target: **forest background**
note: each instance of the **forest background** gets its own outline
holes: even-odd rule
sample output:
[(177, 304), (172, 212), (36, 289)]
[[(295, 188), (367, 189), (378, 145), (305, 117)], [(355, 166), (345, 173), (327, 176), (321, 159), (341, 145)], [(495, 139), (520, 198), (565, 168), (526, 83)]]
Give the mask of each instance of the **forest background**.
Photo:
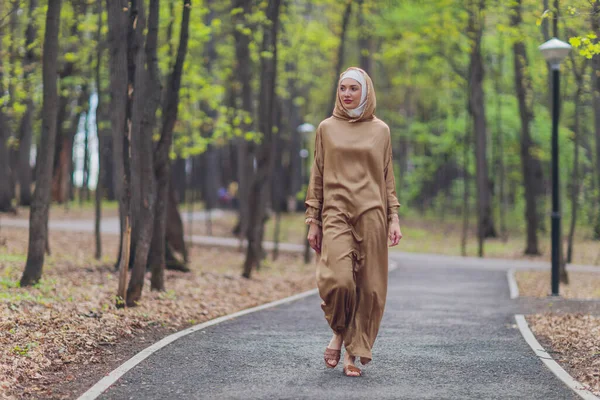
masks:
[[(220, 206), (226, 191), (237, 198), (238, 217), (234, 233), (248, 241), (243, 273), (248, 278), (264, 257), (265, 223), (272, 215), (302, 211), (315, 126), (331, 112), (338, 74), (349, 65), (360, 66), (373, 77), (378, 97), (377, 115), (391, 126), (396, 178), (402, 216), (456, 222), (453, 237), (461, 235), (461, 253), (465, 256), (470, 228), (475, 225), (478, 256), (484, 256), (486, 239), (505, 243), (517, 237), (522, 255), (544, 254), (549, 224), (551, 105), (549, 67), (536, 47), (553, 36), (570, 42), (575, 48), (561, 66), (560, 173), (565, 263), (572, 262), (577, 242), (600, 240), (600, 61), (598, 47), (600, 1), (501, 0), (497, 1), (266, 1), (142, 2), (74, 0), (68, 1), (11, 0), (0, 4), (0, 210), (10, 212), (17, 206), (32, 208), (27, 264), (20, 283), (23, 287), (40, 281), (48, 234), (47, 224), (49, 203), (67, 204), (77, 195), (86, 202), (95, 188), (98, 222), (102, 200), (117, 200), (122, 230), (117, 266), (129, 264), (132, 270), (127, 302), (132, 306), (141, 296), (144, 270), (152, 270), (152, 288), (162, 290), (165, 265), (177, 250), (187, 262), (181, 219), (176, 204), (200, 202), (207, 211)], [(579, 257), (587, 264), (600, 263), (599, 256), (589, 252)], [(101, 254), (99, 237), (96, 253)]]
[[(600, 297), (597, 275), (568, 272), (569, 263), (600, 266), (600, 0), (203, 0), (1, 0), (0, 7), (0, 319), (0, 337), (0, 390), (18, 398), (58, 398), (78, 395), (122, 361), (172, 331), (315, 287), (303, 211), (316, 125), (331, 115), (340, 71), (358, 65), (372, 76), (377, 96), (377, 116), (390, 125), (402, 232), (399, 251), (545, 261), (550, 261), (552, 72), (537, 47), (554, 36), (574, 46), (561, 65), (559, 147), (562, 230), (562, 296), (579, 299)], [(581, 306), (578, 314), (530, 318), (537, 337), (545, 338), (577, 372), (574, 377), (600, 391), (597, 372), (589, 372), (596, 353), (598, 319), (592, 319)], [(523, 296), (547, 297), (550, 281), (547, 271), (530, 271), (515, 275)]]

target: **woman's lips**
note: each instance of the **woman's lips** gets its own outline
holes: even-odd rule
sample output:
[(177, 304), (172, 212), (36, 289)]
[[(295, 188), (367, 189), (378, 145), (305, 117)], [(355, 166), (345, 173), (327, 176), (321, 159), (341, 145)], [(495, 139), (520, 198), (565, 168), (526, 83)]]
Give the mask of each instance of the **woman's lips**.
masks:
[(346, 99), (345, 101), (344, 99), (344, 103), (348, 104), (352, 103), (352, 100), (350, 100)]

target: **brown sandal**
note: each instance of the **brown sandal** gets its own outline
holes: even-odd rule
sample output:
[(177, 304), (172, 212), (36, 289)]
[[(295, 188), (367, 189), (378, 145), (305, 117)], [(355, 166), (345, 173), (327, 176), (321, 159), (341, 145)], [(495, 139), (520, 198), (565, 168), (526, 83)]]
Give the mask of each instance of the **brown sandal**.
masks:
[[(327, 347), (324, 353), (324, 357), (325, 363), (328, 368), (335, 368), (339, 363), (341, 355), (341, 350), (339, 350), (331, 349)], [(328, 364), (328, 360), (332, 360), (337, 361), (335, 365)]]
[[(346, 367), (345, 365), (343, 371), (346, 376), (351, 377), (358, 377), (362, 376), (362, 372), (360, 369), (353, 365), (347, 365)], [(349, 375), (348, 372), (357, 372), (359, 376)]]

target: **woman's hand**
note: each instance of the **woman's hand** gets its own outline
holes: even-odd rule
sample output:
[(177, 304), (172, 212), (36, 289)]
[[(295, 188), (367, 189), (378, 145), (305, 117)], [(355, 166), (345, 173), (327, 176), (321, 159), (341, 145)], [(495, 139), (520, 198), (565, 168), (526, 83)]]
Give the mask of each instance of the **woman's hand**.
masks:
[(309, 229), (307, 238), (310, 245), (312, 249), (313, 249), (319, 254), (321, 253), (322, 233), (321, 226), (315, 223), (311, 223)]
[(391, 242), (389, 246), (392, 247), (398, 245), (398, 244), (400, 240), (403, 236), (400, 229), (399, 222), (396, 220), (392, 220), (389, 225), (389, 230), (388, 237), (390, 241)]

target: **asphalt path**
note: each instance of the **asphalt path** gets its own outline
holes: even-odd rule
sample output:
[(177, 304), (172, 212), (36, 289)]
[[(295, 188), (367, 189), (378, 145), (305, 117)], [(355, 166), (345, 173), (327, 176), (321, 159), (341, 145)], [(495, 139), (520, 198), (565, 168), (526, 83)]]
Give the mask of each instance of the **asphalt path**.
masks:
[(316, 295), (287, 304), (239, 317), (188, 335), (159, 350), (128, 372), (99, 398), (106, 399), (551, 399), (574, 399), (579, 398), (546, 368), (523, 339), (515, 324), (514, 314), (520, 311), (518, 302), (510, 301), (505, 270), (465, 268), (445, 265), (443, 258), (400, 259), (398, 268), (390, 274), (387, 304), (380, 334), (375, 345), (373, 362), (364, 368), (362, 378), (343, 377), (342, 368), (327, 369), (321, 356), (330, 336)]

